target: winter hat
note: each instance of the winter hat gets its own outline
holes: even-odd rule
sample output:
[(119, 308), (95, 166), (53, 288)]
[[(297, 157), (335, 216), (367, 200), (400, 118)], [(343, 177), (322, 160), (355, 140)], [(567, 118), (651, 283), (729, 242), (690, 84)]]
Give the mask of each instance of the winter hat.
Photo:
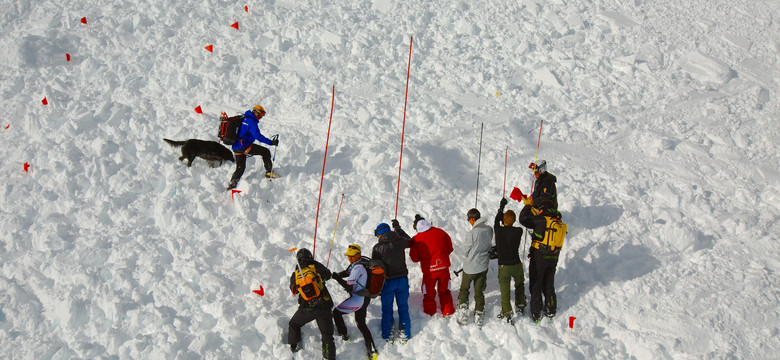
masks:
[(421, 220), (425, 220), (424, 219), (421, 215), (417, 214), (416, 213), (415, 218), (413, 223), (413, 227), (416, 231), (417, 227), (417, 223)]
[(380, 223), (376, 228), (374, 234), (375, 232), (375, 236), (380, 236), (385, 233), (389, 231), (390, 231), (390, 226), (386, 223)]
[(352, 245), (349, 245), (347, 250), (345, 254), (347, 256), (354, 256), (361, 253), (361, 248), (359, 245), (355, 244), (350, 244)]
[(416, 228), (417, 232), (420, 233), (424, 232), (430, 229), (431, 228), (431, 224), (426, 220), (422, 219), (417, 223)]
[(547, 165), (546, 160), (542, 160), (541, 162), (537, 163), (534, 170), (539, 172), (542, 174), (546, 173), (547, 171)]

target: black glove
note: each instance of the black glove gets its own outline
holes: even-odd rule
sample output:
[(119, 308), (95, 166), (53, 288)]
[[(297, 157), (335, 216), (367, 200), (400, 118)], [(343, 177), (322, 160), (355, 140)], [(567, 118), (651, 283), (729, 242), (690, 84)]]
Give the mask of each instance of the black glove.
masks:
[(401, 228), (399, 223), (397, 219), (393, 219), (391, 222), (393, 229), (397, 229)]
[(489, 259), (497, 259), (498, 257), (497, 251), (497, 247), (495, 246), (493, 246), (488, 253), (489, 255)]
[(331, 276), (334, 280), (341, 279), (343, 277), (341, 273), (337, 272), (333, 272), (332, 271)]
[(500, 202), (500, 207), (503, 208), (506, 204), (507, 206), (508, 200), (506, 198), (502, 198)]
[(277, 146), (279, 144), (279, 140), (276, 138), (271, 140), (271, 145), (273, 146)]

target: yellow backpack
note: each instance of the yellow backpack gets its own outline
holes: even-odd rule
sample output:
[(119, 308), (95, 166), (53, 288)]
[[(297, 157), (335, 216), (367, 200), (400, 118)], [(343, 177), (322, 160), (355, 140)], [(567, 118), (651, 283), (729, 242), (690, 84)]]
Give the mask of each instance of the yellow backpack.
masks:
[(544, 216), (546, 223), (546, 228), (543, 240), (537, 240), (532, 243), (533, 247), (541, 251), (542, 255), (554, 256), (558, 256), (563, 245), (565, 236), (567, 233), (567, 225), (561, 221), (559, 217), (555, 217)]
[(317, 274), (314, 264), (301, 268), (295, 270), (295, 281), (298, 288), (298, 293), (302, 296), (304, 300), (310, 300), (319, 297), (324, 287), (322, 280), (318, 273)]

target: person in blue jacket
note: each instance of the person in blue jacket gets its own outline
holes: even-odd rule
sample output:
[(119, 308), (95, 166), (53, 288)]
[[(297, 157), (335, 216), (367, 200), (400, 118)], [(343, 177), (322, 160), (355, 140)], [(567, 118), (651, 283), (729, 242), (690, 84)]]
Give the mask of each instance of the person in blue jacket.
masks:
[(257, 141), (269, 145), (278, 146), (278, 139), (269, 139), (262, 135), (259, 129), (259, 119), (265, 116), (266, 112), (262, 106), (257, 105), (244, 113), (242, 123), (238, 131), (238, 139), (232, 146), (232, 150), (235, 158), (236, 168), (233, 174), (227, 189), (235, 189), (245, 170), (247, 156), (259, 155), (263, 157), (264, 166), (266, 170), (265, 178), (277, 178), (280, 176), (272, 171), (272, 165), (271, 153), (269, 149), (253, 142)]

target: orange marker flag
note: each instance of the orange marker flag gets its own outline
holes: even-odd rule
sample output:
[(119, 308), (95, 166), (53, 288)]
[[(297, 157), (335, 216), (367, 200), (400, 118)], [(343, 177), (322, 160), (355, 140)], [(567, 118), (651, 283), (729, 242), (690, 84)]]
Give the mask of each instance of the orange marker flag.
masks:
[(237, 31), (239, 28), (239, 24), (240, 23), (236, 22), (232, 24), (231, 27), (235, 28)]
[(24, 167), (24, 171), (27, 172), (28, 172), (30, 166), (26, 161), (23, 166)]
[(196, 113), (201, 114), (203, 113), (202, 109), (200, 105), (198, 105), (194, 110)]
[(66, 55), (66, 61), (70, 62), (71, 60), (71, 55), (68, 53), (64, 54)]
[(213, 52), (213, 45), (211, 44), (206, 46), (205, 45), (205, 49), (210, 52)]
[(86, 17), (82, 17), (80, 20), (81, 23), (86, 25), (87, 24), (87, 20)]
[(42, 102), (43, 105), (48, 105), (48, 102), (46, 97), (44, 97), (41, 102)]

